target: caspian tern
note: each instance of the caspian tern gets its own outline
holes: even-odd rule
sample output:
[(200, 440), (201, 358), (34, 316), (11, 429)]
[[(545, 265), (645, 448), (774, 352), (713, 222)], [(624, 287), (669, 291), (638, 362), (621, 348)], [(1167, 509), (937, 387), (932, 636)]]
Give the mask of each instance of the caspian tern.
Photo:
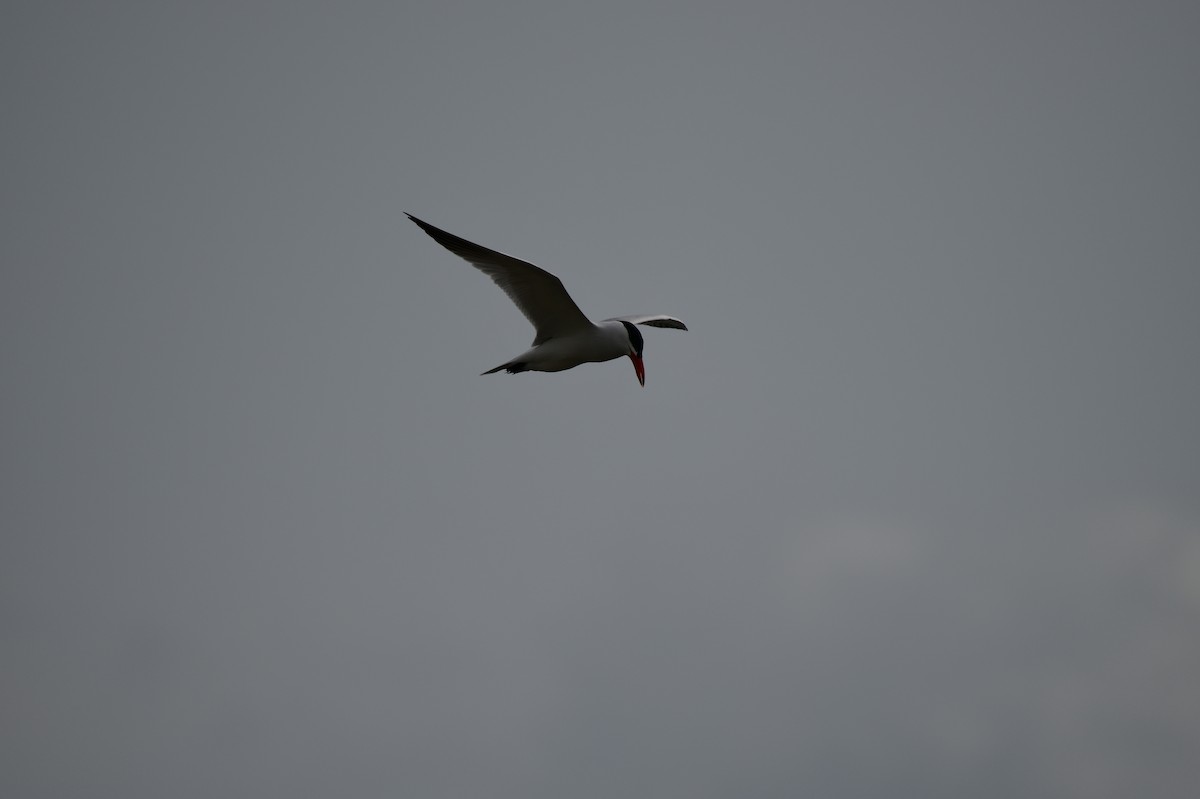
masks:
[(594, 324), (587, 318), (566, 291), (560, 279), (535, 265), (481, 246), (449, 233), (407, 213), (410, 219), (446, 249), (466, 260), (490, 277), (511, 299), (535, 328), (536, 334), (530, 349), (483, 374), (490, 374), (505, 370), (511, 374), (527, 371), (557, 372), (573, 368), (583, 363), (607, 361), (621, 357), (630, 357), (640, 384), (644, 387), (643, 338), (636, 325), (688, 330), (683, 321), (667, 315), (649, 315), (614, 317)]

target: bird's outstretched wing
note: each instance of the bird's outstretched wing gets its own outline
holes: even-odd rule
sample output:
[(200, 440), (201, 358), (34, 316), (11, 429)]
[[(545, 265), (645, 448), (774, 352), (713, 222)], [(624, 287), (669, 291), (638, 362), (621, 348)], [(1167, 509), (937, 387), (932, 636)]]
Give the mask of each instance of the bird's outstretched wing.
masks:
[(533, 264), (484, 247), (442, 230), (409, 214), (405, 214), (416, 224), (442, 246), (464, 259), (489, 276), (509, 297), (536, 329), (533, 347), (553, 338), (567, 335), (591, 328), (593, 324), (578, 307), (566, 290), (559, 278)]
[(664, 328), (671, 328), (675, 329), (688, 330), (686, 326), (681, 320), (667, 315), (658, 314), (656, 315), (624, 316), (611, 318), (603, 321), (622, 321), (629, 322), (633, 324)]

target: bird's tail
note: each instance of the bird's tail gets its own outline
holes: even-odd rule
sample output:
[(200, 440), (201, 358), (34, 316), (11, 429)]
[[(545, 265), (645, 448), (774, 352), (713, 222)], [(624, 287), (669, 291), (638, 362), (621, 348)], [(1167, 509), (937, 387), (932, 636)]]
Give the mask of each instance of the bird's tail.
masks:
[(510, 374), (514, 374), (527, 371), (529, 368), (527, 363), (513, 361), (504, 363), (481, 374), (484, 375), (496, 373), (502, 370), (506, 370)]

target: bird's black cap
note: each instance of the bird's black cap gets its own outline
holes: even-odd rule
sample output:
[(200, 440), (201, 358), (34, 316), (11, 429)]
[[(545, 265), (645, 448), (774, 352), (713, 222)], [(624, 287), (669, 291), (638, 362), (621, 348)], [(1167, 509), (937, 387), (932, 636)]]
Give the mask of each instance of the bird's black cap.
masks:
[(638, 357), (642, 357), (644, 342), (642, 335), (635, 325), (627, 321), (621, 320), (626, 329), (632, 346)]

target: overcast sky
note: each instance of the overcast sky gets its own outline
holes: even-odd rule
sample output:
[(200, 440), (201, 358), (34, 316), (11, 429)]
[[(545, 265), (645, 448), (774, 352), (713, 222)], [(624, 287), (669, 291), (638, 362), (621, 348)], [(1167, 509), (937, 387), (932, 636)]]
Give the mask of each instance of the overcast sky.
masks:
[[(605, 3), (9, 3), (0, 14), (1, 167), (0, 794), (6, 797), (763, 797), (1193, 797), (1200, 778), (1200, 14), (1189, 2)], [(646, 330), (646, 388), (625, 359), (556, 374), (478, 375), (527, 348), (533, 330), (492, 282), (408, 223), (404, 212), (556, 272), (588, 315), (670, 312), (692, 330)]]

